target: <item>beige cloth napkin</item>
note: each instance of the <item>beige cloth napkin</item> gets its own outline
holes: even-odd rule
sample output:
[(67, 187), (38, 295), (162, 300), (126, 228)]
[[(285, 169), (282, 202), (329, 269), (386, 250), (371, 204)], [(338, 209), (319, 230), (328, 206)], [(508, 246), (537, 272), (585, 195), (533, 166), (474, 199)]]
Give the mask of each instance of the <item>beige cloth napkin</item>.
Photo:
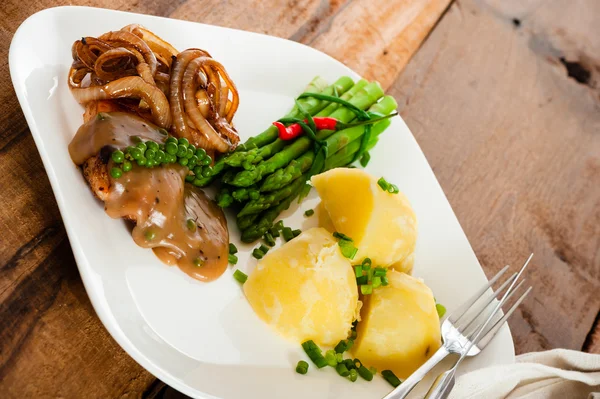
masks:
[(505, 398), (548, 399), (592, 399), (600, 399), (600, 355), (562, 349), (550, 350), (552, 351), (530, 353), (518, 356), (516, 364), (508, 365), (501, 365), (474, 371), (461, 376), (457, 379), (455, 387), (450, 395), (450, 399), (484, 398), (486, 399)]

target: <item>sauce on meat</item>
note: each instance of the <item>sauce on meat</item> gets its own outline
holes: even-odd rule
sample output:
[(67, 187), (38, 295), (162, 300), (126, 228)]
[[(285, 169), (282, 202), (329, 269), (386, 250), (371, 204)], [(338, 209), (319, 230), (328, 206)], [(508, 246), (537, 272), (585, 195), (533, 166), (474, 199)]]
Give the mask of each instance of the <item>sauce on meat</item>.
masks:
[[(175, 163), (151, 168), (134, 166), (132, 170), (123, 174), (120, 178), (116, 179), (109, 176), (110, 184), (109, 192), (105, 199), (105, 210), (111, 218), (126, 218), (135, 222), (132, 235), (137, 245), (146, 248), (151, 248), (160, 260), (169, 265), (176, 265), (183, 271), (195, 279), (206, 281), (214, 280), (224, 272), (228, 263), (228, 250), (229, 236), (225, 217), (221, 209), (198, 188), (185, 183), (186, 168)], [(129, 145), (136, 145), (131, 137), (136, 135), (143, 139), (164, 142), (166, 136), (160, 133), (157, 127), (134, 115), (123, 113), (110, 113), (101, 118), (95, 118), (82, 126), (69, 146), (69, 150), (74, 163), (81, 164), (107, 146), (123, 149)], [(111, 161), (106, 167), (111, 168)]]

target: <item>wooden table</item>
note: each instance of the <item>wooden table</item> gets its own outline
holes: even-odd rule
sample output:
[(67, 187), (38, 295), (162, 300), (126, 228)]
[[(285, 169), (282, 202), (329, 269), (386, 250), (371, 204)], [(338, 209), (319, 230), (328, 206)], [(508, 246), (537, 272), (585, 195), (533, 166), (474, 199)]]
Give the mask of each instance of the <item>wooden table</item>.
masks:
[[(369, 79), (378, 79), (398, 100), (402, 114), (425, 153), (489, 277), (506, 263), (518, 263), (533, 250), (537, 256), (527, 275), (536, 286), (533, 294), (510, 321), (517, 353), (562, 347), (600, 353), (600, 31), (600, 2), (592, 0), (571, 1), (465, 0), (392, 1), (388, 0), (291, 0), (268, 5), (258, 0), (232, 1), (172, 1), (76, 0), (72, 2), (210, 23), (290, 38), (329, 53)], [(132, 360), (109, 336), (96, 316), (83, 287), (47, 177), (10, 83), (7, 59), (8, 45), (16, 28), (29, 15), (43, 8), (69, 3), (61, 0), (7, 1), (0, 11), (1, 64), (0, 83), (0, 358), (0, 391), (3, 397), (62, 397), (66, 398), (171, 397), (176, 395)]]

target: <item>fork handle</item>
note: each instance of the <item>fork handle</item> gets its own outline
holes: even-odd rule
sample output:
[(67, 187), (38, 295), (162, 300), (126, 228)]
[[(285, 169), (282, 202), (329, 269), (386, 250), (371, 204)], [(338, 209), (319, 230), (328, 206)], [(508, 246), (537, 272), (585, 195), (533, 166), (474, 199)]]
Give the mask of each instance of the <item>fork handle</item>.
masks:
[(396, 388), (382, 399), (401, 399), (405, 398), (420, 381), (425, 377), (428, 372), (446, 357), (450, 354), (445, 347), (441, 346), (421, 367), (414, 372)]
[(426, 395), (424, 399), (443, 399), (448, 397), (455, 384), (455, 377), (456, 367), (453, 368), (439, 375), (433, 383)]

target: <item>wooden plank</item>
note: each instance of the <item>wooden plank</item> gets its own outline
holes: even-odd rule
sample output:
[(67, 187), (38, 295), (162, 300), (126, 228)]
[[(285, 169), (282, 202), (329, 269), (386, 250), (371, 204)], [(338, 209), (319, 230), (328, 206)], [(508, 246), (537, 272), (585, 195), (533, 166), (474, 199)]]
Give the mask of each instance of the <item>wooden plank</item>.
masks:
[[(527, 300), (510, 322), (518, 353), (561, 347), (581, 350), (600, 309), (600, 201), (600, 122), (598, 89), (595, 83), (600, 63), (590, 63), (599, 52), (600, 38), (589, 35), (599, 23), (600, 9), (597, 2), (576, 1), (565, 8), (563, 1), (545, 2), (543, 6), (524, 5), (520, 2), (501, 2), (485, 4), (467, 0), (455, 3), (391, 90), (401, 104), (401, 113), (422, 147), (488, 275), (492, 275), (506, 263), (518, 264), (532, 251), (537, 253), (527, 276), (535, 287), (533, 297)], [(562, 58), (579, 64), (592, 75), (584, 84), (569, 76)], [(598, 351), (600, 347), (589, 344), (585, 349)]]

